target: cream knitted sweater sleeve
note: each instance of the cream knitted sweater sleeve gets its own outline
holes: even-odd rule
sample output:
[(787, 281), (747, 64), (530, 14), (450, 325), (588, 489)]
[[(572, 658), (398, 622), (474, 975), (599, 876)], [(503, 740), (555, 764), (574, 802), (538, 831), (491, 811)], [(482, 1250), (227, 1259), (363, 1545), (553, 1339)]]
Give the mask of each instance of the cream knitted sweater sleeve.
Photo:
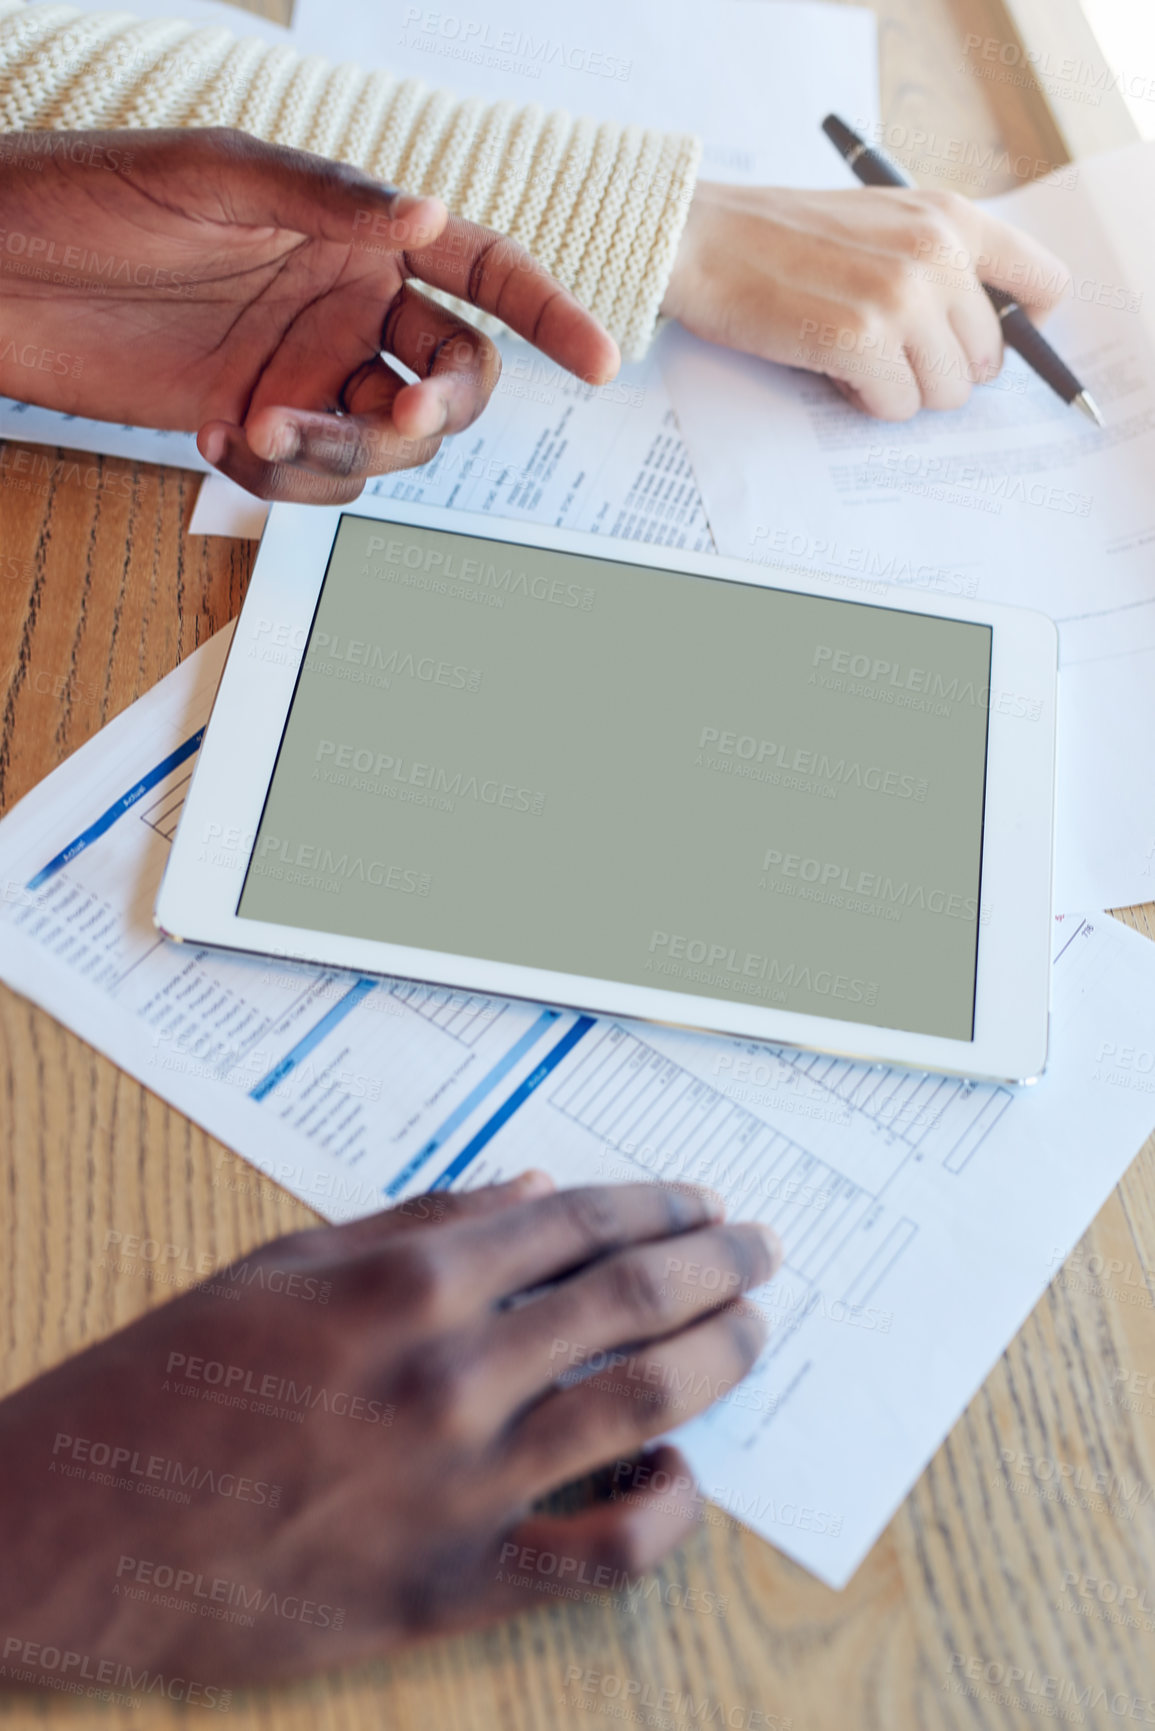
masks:
[(454, 212), (513, 236), (569, 287), (615, 336), (627, 358), (643, 354), (653, 332), (692, 194), (701, 150), (693, 137), (601, 122), (506, 102), (462, 101), (417, 81), (297, 53), (289, 46), (165, 19), (145, 21), (123, 12), (84, 13), (65, 5), (0, 0), (0, 130), (233, 125), (261, 138), (339, 159), (413, 192), (439, 195)]

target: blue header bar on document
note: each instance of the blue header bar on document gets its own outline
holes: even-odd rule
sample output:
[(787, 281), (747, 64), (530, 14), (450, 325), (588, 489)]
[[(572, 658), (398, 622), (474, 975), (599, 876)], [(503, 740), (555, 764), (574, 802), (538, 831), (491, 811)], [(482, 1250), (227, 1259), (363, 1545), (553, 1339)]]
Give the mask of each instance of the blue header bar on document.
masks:
[(513, 1092), (431, 1186), (434, 1191), (449, 1189), (481, 1151), (595, 1024), (595, 1018), (581, 1014), (573, 1024), (531, 1073)]
[(489, 1071), (384, 1189), (385, 1195), (393, 1199), (410, 1183), (416, 1174), (449, 1139), (456, 1130), (471, 1114), (482, 1100), (493, 1091), (532, 1047), (560, 1017), (561, 1011), (547, 1008)]
[(136, 783), (40, 870), (25, 886), (28, 891), (36, 891), (108, 831), (116, 821), (199, 750), (206, 730), (201, 727)]

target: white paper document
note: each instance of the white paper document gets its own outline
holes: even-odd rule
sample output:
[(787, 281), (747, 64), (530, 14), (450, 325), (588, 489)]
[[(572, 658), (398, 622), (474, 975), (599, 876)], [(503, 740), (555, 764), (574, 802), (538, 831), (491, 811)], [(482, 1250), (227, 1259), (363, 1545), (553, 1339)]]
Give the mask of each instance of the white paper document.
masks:
[(291, 30), (293, 45), (335, 60), (351, 59), (466, 96), (540, 106), (612, 122), (691, 132), (703, 139), (703, 177), (735, 183), (816, 186), (854, 183), (820, 131), (821, 119), (832, 109), (873, 120), (877, 115), (877, 25), (870, 11), (817, 0), (776, 0), (776, 4), (713, 0), (706, 14), (695, 0), (584, 0), (580, 8), (535, 0), (492, 0), (482, 8), (449, 9), (410, 0), (296, 0)]
[(0, 439), (11, 439), (33, 444), (114, 456), (192, 470), (211, 472), (210, 467), (196, 449), (195, 433), (134, 427), (85, 418), (0, 396)]
[(1146, 769), (1147, 744), (1155, 731), (1155, 504), (1155, 242), (1132, 214), (1155, 199), (1155, 145), (1096, 158), (991, 203), (998, 214), (1042, 239), (1072, 269), (1072, 287), (1047, 325), (1048, 337), (1094, 395), (1107, 422), (1101, 431), (1062, 402), (1011, 353), (999, 380), (976, 391), (966, 408), (886, 425), (851, 408), (819, 374), (758, 362), (669, 331), (662, 348), (665, 373), (721, 553), (841, 576), (847, 583), (889, 581), (942, 597), (975, 596), (1043, 610), (1059, 622), (1064, 673), (1055, 896), (1060, 907), (1130, 904), (1148, 898), (1147, 857), (1155, 838), (1155, 782)]
[(503, 376), (484, 416), (465, 432), (445, 440), (437, 456), (427, 466), (372, 480), (366, 491), (377, 496), (460, 509), (695, 551), (713, 551), (713, 543), (695, 480), (656, 359), (625, 367), (617, 380), (594, 390), (524, 344), (504, 342)]
[[(151, 913), (231, 635), (225, 630), (67, 761), (0, 823), (0, 976), (329, 1219), (350, 1220), (425, 1189), (476, 1186), (535, 1164), (566, 1184), (647, 1178), (708, 1182), (725, 1193), (734, 1217), (769, 1220), (784, 1238), (785, 1267), (758, 1297), (773, 1326), (755, 1373), (679, 1434), (709, 1495), (827, 1583), (844, 1585), (1129, 1163), (1155, 1119), (1155, 947), (1100, 913), (1057, 921), (1049, 1070), (1026, 1091), (969, 1083), (464, 993), (216, 953), (159, 938)], [(1060, 408), (1016, 364), (967, 411), (898, 428), (863, 422), (819, 381), (707, 349), (673, 332), (668, 375), (723, 553), (833, 573), (846, 594), (861, 582), (1024, 601), (1061, 619), (1064, 651), (1060, 897), (1070, 907), (1155, 894), (1155, 792), (1141, 755), (1155, 730), (1155, 509), (1139, 481), (1155, 472), (1155, 348), (1143, 289), (1155, 279), (1148, 235), (1118, 236), (1112, 170), (1085, 164), (1077, 187), (1027, 189), (1007, 206), (1093, 282), (1123, 295), (1071, 299), (1051, 328), (1109, 417), (1101, 434)], [(295, 39), (332, 57), (376, 60), (439, 85), (705, 133), (711, 177), (845, 185), (847, 174), (817, 126), (828, 107), (863, 121), (875, 113), (874, 20), (860, 9), (719, 2), (706, 29), (688, 7), (592, 5), (549, 20), (523, 0), (476, 17), (356, 0), (298, 0)], [(523, 346), (509, 347), (503, 381), (487, 414), (422, 470), (381, 479), (374, 492), (701, 551), (714, 545), (663, 380), (652, 361), (593, 392)], [(190, 436), (114, 429), (0, 401), (0, 435), (203, 468)], [(252, 838), (208, 829), (198, 845), (243, 867)], [(233, 510), (214, 484), (204, 511)]]
[(260, 540), (270, 506), (220, 473), (208, 473), (201, 482), (188, 526), (189, 535), (212, 535), (230, 538)]
[[(133, 14), (185, 19), (201, 27), (221, 25), (240, 35), (256, 34), (335, 61), (375, 67), (468, 97), (558, 108), (603, 120), (691, 132), (703, 137), (705, 178), (749, 184), (784, 183), (806, 187), (853, 183), (817, 128), (830, 109), (870, 120), (877, 118), (877, 24), (869, 11), (824, 0), (777, 0), (771, 5), (742, 0), (712, 0), (707, 24), (694, 0), (588, 0), (578, 10), (551, 0), (502, 0), (479, 9), (450, 10), (409, 0), (296, 0), (288, 30), (239, 7), (208, 0), (133, 0)], [(74, 0), (84, 10), (110, 10), (110, 0)]]
[[(229, 631), (221, 633), (45, 780), (0, 825), (0, 975), (197, 1122), (331, 1219), (349, 1219), (424, 1189), (475, 1185), (538, 1164), (567, 1184), (645, 1177), (707, 1181), (727, 1195), (733, 1215), (772, 1221), (785, 1241), (785, 1268), (761, 1296), (774, 1325), (763, 1364), (681, 1436), (710, 1495), (827, 1582), (844, 1583), (1132, 1158), (1155, 1116), (1148, 1069), (1134, 1055), (1155, 1052), (1155, 947), (1103, 915), (1057, 924), (1050, 1069), (1039, 1085), (1019, 1092), (460, 993), (237, 957), (161, 940), (151, 923), (154, 899), (223, 662)], [(246, 837), (206, 832), (204, 852), (246, 863)]]
[[(483, 416), (465, 432), (446, 438), (436, 458), (422, 467), (374, 479), (366, 491), (382, 497), (411, 500), (701, 551), (714, 550), (704, 511), (656, 357), (624, 367), (616, 380), (598, 389), (585, 384), (523, 343), (502, 339), (503, 376)], [(190, 523), (190, 533), (260, 536), (268, 509), (221, 476), (209, 476), (203, 484)]]

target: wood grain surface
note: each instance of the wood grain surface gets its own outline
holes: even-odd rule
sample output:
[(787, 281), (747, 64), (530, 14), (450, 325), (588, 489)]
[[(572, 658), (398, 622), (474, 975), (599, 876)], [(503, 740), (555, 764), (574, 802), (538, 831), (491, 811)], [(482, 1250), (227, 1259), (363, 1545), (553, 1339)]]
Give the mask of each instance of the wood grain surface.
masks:
[[(230, 1723), (273, 1730), (542, 1731), (610, 1718), (677, 1731), (701, 1725), (800, 1731), (952, 1731), (1037, 1725), (1070, 1688), (1106, 1687), (1109, 1702), (1080, 1721), (1099, 1728), (1155, 1720), (1155, 1608), (1119, 1619), (1118, 1590), (1132, 1587), (1155, 1607), (1155, 1400), (1113, 1395), (1115, 1374), (1155, 1376), (1155, 1143), (1149, 1141), (1088, 1233), (1082, 1263), (1068, 1263), (969, 1406), (846, 1591), (832, 1592), (720, 1512), (658, 1573), (653, 1590), (632, 1610), (623, 1600), (541, 1606), (481, 1637), (435, 1643), (401, 1660), (287, 1689), (233, 1696)], [(270, 1235), (310, 1222), (312, 1213), (27, 1002), (0, 988), (0, 1277), (5, 1387), (12, 1387), (171, 1295), (145, 1268), (110, 1264), (102, 1249), (109, 1230), (158, 1238), (223, 1264)], [(186, 535), (197, 479), (173, 470), (0, 444), (0, 809), (14, 801), (239, 611), (255, 546)], [(975, 195), (1003, 190), (1015, 175), (991, 166), (1002, 152), (1060, 161), (1061, 137), (1036, 95), (962, 71), (966, 33), (1008, 35), (1007, 14), (993, 0), (885, 0), (879, 7), (887, 124), (974, 141), (970, 182), (948, 182)], [(175, 1724), (188, 1716), (174, 1705), (104, 1710), (40, 1693), (0, 1698), (0, 1715), (14, 1725), (93, 1718), (110, 1727)], [(1116, 1472), (1135, 1490), (1104, 1511), (1048, 1495), (1050, 1477)], [(1104, 1583), (1104, 1598), (1070, 1596), (1062, 1581), (1072, 1571)], [(1046, 1473), (1005, 1475), (1004, 1451), (1050, 1465)], [(691, 1586), (719, 1595), (724, 1614), (688, 1609)], [(965, 1665), (990, 1668), (966, 1695), (951, 1687)], [(1155, 939), (1155, 907), (1119, 916)], [(929, 155), (923, 185), (946, 184), (947, 159)]]

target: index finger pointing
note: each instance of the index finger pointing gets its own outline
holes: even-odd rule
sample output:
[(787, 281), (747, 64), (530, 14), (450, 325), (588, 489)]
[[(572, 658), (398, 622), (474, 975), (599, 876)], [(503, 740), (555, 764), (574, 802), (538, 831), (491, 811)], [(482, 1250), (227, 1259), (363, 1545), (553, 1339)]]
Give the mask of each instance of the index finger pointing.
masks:
[(399, 253), (406, 247), (425, 247), (440, 237), (449, 218), (442, 200), (408, 193), (373, 178), (356, 167), (289, 146), (272, 144), (231, 128), (164, 129), (153, 136), (153, 153), (171, 164), (168, 183), (183, 194), (192, 210), (207, 210), (211, 219), (263, 227), (272, 225), (323, 240)]
[(438, 239), (420, 250), (406, 250), (405, 265), (424, 282), (450, 293), (496, 317), (559, 364), (591, 384), (600, 385), (615, 377), (621, 359), (616, 343), (582, 304), (518, 243), (489, 228), (452, 216)]

